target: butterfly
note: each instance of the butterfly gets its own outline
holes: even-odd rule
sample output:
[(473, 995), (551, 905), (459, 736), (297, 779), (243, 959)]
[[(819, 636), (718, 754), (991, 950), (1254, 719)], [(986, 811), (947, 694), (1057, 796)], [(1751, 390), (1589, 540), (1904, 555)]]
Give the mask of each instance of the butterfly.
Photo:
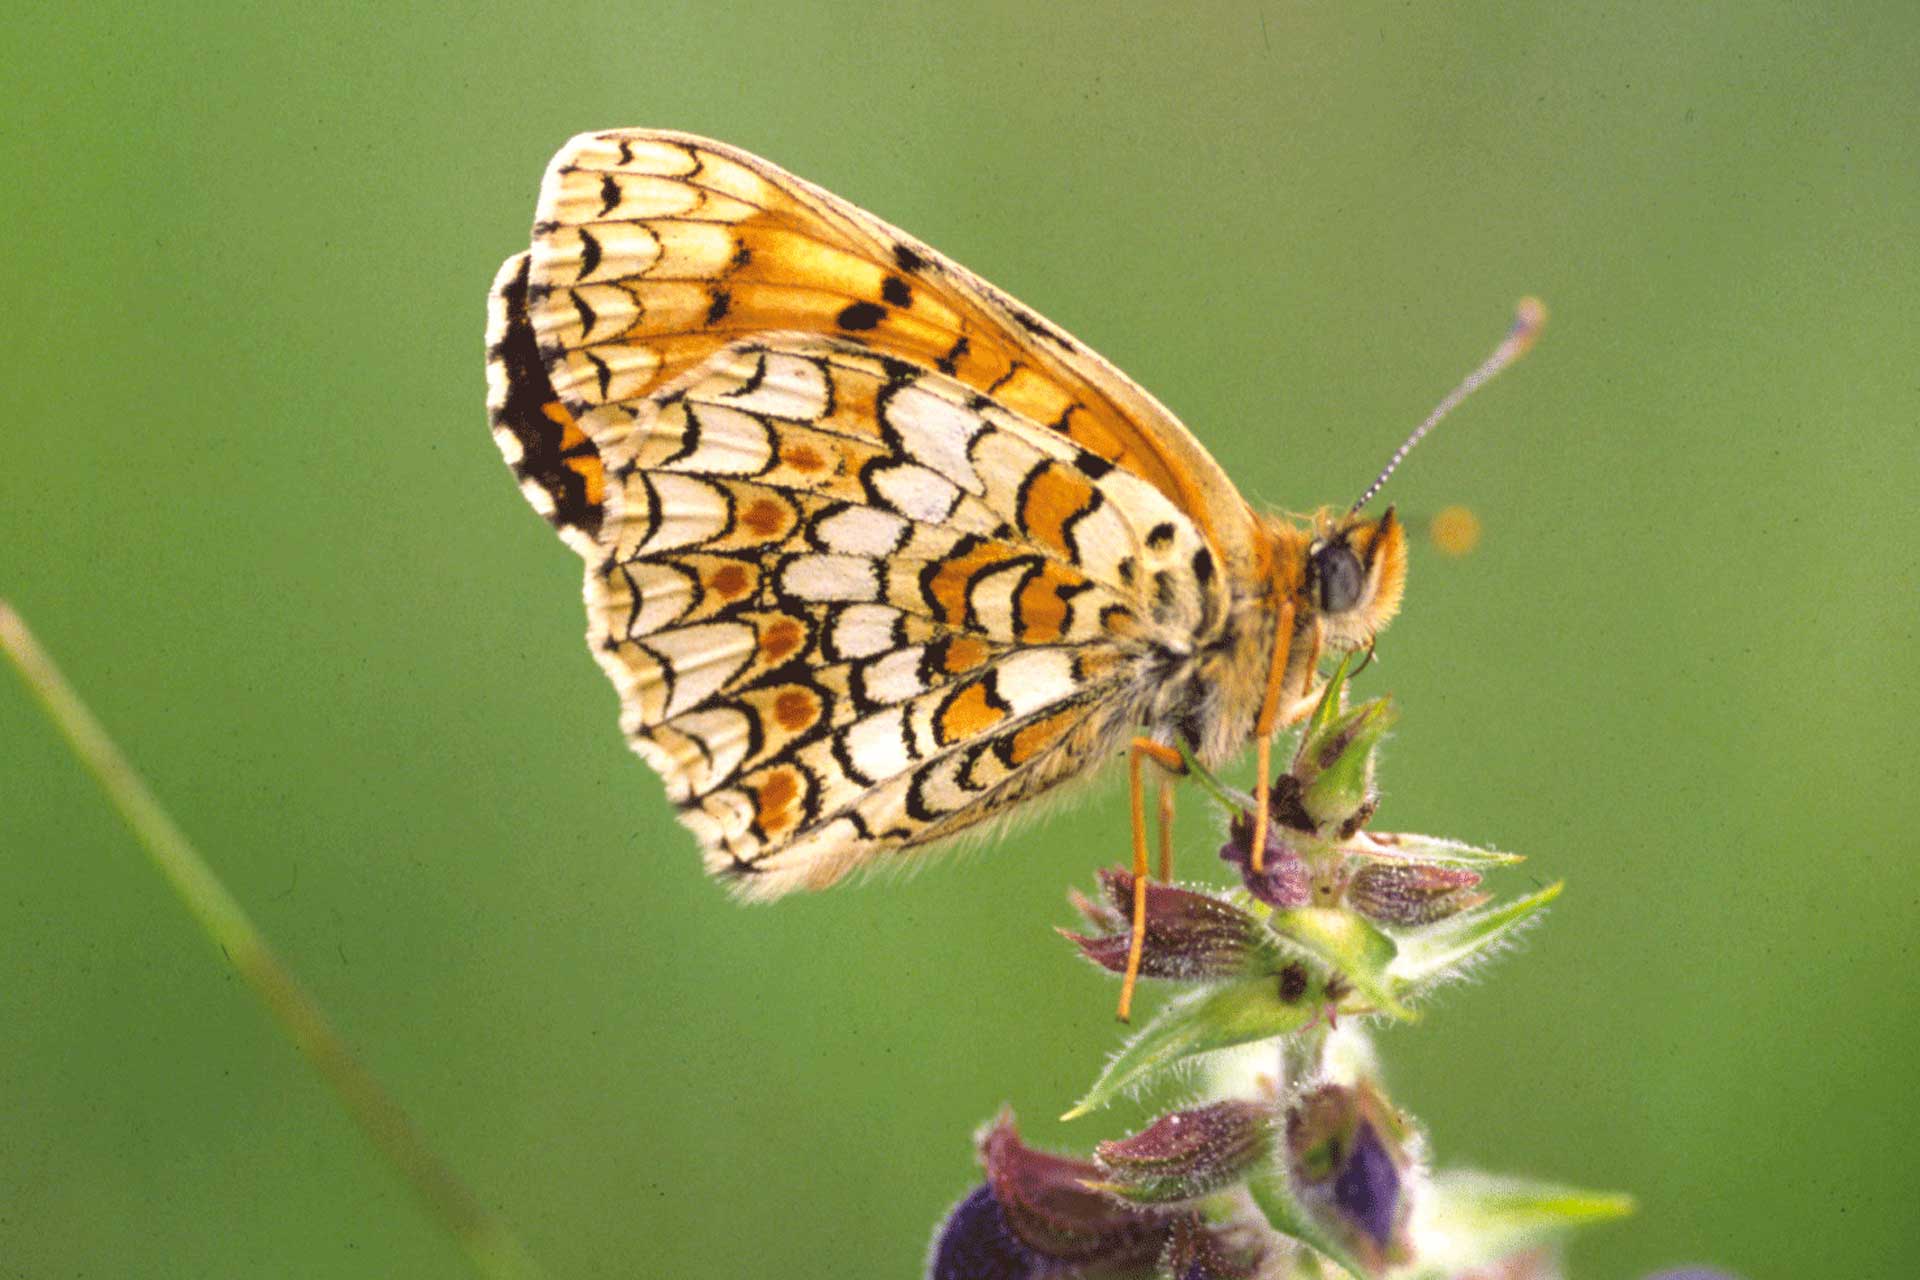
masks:
[(1217, 763), (1258, 742), (1263, 786), (1273, 732), (1311, 704), (1322, 653), (1368, 646), (1401, 604), (1408, 543), (1393, 510), (1290, 518), (1255, 510), (1201, 445), (1160, 402), (1057, 326), (905, 232), (758, 157), (719, 142), (671, 131), (615, 130), (573, 137), (547, 167), (529, 248), (504, 262), (488, 299), (488, 400), (493, 434), (527, 498), (584, 560), (589, 646), (621, 696), (621, 726), (633, 749), (658, 772), (712, 872), (752, 899), (829, 886), (854, 870), (897, 864), (932, 845), (1011, 814), (1124, 753), (1133, 763), (1137, 882), (1145, 889), (1141, 761)]

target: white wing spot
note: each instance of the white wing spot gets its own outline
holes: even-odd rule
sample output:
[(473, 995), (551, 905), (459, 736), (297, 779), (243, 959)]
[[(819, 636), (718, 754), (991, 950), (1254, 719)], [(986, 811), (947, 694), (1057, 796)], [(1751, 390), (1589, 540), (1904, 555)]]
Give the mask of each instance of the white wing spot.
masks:
[(841, 555), (804, 555), (793, 558), (782, 571), (780, 581), (784, 594), (809, 602), (873, 601), (879, 593), (878, 570), (873, 562), (862, 557)]
[(872, 485), (882, 498), (900, 512), (912, 519), (928, 523), (940, 523), (946, 520), (960, 496), (960, 491), (953, 483), (931, 470), (912, 464), (898, 464), (872, 471)]
[(900, 436), (905, 454), (976, 496), (984, 493), (984, 486), (969, 460), (968, 445), (985, 426), (979, 416), (923, 388), (916, 386), (903, 389), (886, 401), (885, 418)]
[(816, 537), (831, 551), (851, 555), (879, 558), (892, 554), (906, 528), (906, 522), (899, 516), (869, 507), (847, 507), (818, 522), (815, 528)]

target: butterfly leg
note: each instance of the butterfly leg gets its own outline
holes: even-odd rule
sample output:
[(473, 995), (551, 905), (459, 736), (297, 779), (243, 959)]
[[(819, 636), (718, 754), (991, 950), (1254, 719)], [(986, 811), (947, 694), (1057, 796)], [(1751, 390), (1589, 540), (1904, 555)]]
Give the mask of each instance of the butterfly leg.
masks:
[(1175, 799), (1171, 772), (1162, 772), (1158, 782), (1158, 819), (1160, 842), (1159, 878), (1163, 883), (1171, 883), (1173, 866), (1173, 828)]
[(1311, 698), (1315, 693), (1314, 683), (1323, 649), (1321, 629), (1316, 622), (1312, 635), (1308, 656), (1302, 679), (1301, 699)]
[[(1264, 696), (1254, 730), (1257, 743), (1257, 767), (1250, 864), (1252, 872), (1258, 876), (1264, 869), (1264, 849), (1268, 832), (1272, 743), (1279, 717), (1280, 701), (1286, 679), (1287, 660), (1291, 650), (1295, 607), (1290, 599), (1281, 603)], [(1307, 680), (1312, 680), (1314, 664), (1308, 663)]]
[(1130, 945), (1117, 1016), (1127, 1022), (1143, 954), (1146, 919), (1146, 902), (1149, 868), (1143, 762), (1150, 759), (1167, 772), (1160, 778), (1161, 857), (1163, 879), (1171, 870), (1171, 805), (1169, 777), (1185, 771), (1179, 751), (1147, 738), (1135, 737), (1129, 746), (1129, 779), (1133, 848), (1133, 904)]

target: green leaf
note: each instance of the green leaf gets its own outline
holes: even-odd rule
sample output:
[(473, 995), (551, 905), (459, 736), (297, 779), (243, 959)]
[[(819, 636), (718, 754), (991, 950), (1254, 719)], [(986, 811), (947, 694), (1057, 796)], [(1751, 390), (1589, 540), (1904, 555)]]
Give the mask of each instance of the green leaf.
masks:
[(1421, 1277), (1439, 1277), (1487, 1266), (1510, 1254), (1563, 1239), (1576, 1228), (1625, 1218), (1635, 1210), (1633, 1198), (1621, 1193), (1598, 1192), (1471, 1171), (1450, 1171), (1434, 1175), (1428, 1194), (1418, 1202), (1412, 1227)]
[(1565, 882), (1556, 882), (1529, 896), (1463, 914), (1409, 932), (1400, 939), (1398, 956), (1392, 967), (1392, 979), (1398, 991), (1418, 990), (1457, 973), (1466, 964), (1485, 955), (1511, 937), (1562, 891)]
[[(1356, 838), (1349, 850), (1364, 856), (1377, 856), (1451, 867), (1479, 869), (1516, 864), (1525, 861), (1524, 856), (1486, 849), (1442, 838), (1408, 833), (1369, 833)], [(1365, 847), (1368, 840), (1385, 847), (1377, 851)]]
[(1367, 1273), (1363, 1265), (1328, 1232), (1296, 1198), (1283, 1170), (1276, 1168), (1267, 1173), (1249, 1180), (1247, 1190), (1273, 1230), (1300, 1241), (1317, 1251), (1357, 1280), (1365, 1280)]
[(1377, 1010), (1401, 1020), (1415, 1020), (1418, 1014), (1397, 1000), (1399, 986), (1389, 972), (1399, 951), (1394, 940), (1356, 912), (1338, 908), (1305, 907), (1274, 911), (1267, 923), (1283, 940), (1338, 973)]
[(1324, 980), (1314, 979), (1298, 1000), (1288, 1003), (1280, 998), (1281, 979), (1273, 974), (1194, 991), (1169, 1003), (1121, 1048), (1088, 1091), (1061, 1119), (1073, 1119), (1105, 1105), (1128, 1089), (1194, 1055), (1279, 1036), (1297, 1030), (1311, 1022), (1326, 999)]

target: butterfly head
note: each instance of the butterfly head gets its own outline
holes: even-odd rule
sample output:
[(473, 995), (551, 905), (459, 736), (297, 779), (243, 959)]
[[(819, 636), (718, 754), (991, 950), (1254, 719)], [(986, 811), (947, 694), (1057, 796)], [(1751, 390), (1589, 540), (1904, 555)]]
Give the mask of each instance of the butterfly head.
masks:
[(1303, 588), (1309, 606), (1319, 622), (1323, 642), (1332, 648), (1349, 649), (1365, 646), (1397, 612), (1404, 589), (1407, 560), (1406, 532), (1391, 506), (1376, 519), (1351, 512), (1337, 516), (1324, 512), (1315, 519), (1314, 535), (1307, 546)]

